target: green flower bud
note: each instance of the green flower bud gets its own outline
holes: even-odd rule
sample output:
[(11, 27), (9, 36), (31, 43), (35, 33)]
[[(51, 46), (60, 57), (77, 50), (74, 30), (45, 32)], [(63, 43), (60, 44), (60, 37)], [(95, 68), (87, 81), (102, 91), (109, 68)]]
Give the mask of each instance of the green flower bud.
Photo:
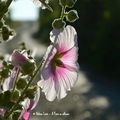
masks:
[(19, 116), (20, 116), (21, 112), (22, 111), (19, 110), (15, 111), (12, 115), (12, 120), (18, 120)]
[(71, 10), (71, 12), (70, 10), (66, 16), (66, 20), (70, 22), (75, 22), (78, 18), (79, 20), (79, 18), (78, 14), (76, 10)]
[(20, 78), (17, 83), (16, 85), (18, 90), (24, 89), (27, 84), (27, 81), (24, 79)]
[(36, 67), (35, 63), (28, 60), (29, 61), (27, 61), (21, 66), (23, 74), (29, 74), (29, 75), (33, 73), (36, 68)]
[(65, 27), (66, 23), (61, 19), (55, 19), (52, 24), (53, 28), (56, 29), (60, 29)]
[(9, 69), (5, 68), (4, 69), (3, 68), (1, 72), (0, 70), (0, 76), (1, 74), (2, 78), (7, 78), (9, 73)]
[(33, 99), (34, 98), (37, 87), (35, 86), (31, 86), (33, 87), (30, 87), (26, 90), (25, 95), (25, 97), (27, 97), (31, 99)]
[(12, 92), (11, 99), (12, 102), (16, 103), (19, 98), (19, 91), (15, 90), (16, 91)]

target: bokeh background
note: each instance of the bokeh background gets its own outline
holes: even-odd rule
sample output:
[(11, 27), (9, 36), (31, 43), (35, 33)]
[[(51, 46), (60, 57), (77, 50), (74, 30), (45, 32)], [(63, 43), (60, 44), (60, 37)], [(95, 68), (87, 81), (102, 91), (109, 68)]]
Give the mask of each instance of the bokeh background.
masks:
[[(67, 23), (73, 25), (76, 29), (78, 33), (79, 55), (78, 61), (80, 65), (79, 77), (77, 82), (72, 91), (68, 93), (67, 97), (60, 101), (48, 102), (45, 98), (44, 94), (41, 92), (41, 97), (37, 107), (32, 113), (31, 120), (120, 120), (120, 62), (120, 4), (120, 0), (78, 0), (74, 8), (72, 9), (77, 9), (80, 19), (73, 24)], [(52, 29), (51, 24), (53, 20), (59, 16), (60, 12), (58, 8), (62, 9), (57, 4), (59, 0), (51, 0), (50, 4), (54, 8), (54, 12), (52, 13), (47, 10), (42, 10), (38, 8), (33, 4), (31, 0), (17, 0), (11, 5), (10, 12), (8, 18), (8, 24), (16, 30), (17, 34), (13, 40), (6, 43), (1, 43), (0, 48), (1, 54), (10, 54), (13, 49), (17, 48), (18, 44), (22, 41), (26, 42), (27, 47), (36, 53), (36, 58), (38, 59), (42, 57), (45, 53), (46, 49), (50, 42), (48, 38), (49, 38), (49, 33)], [(59, 115), (47, 115), (44, 113), (53, 113), (51, 112), (61, 113), (65, 112), (70, 114), (68, 115), (61, 116)], [(44, 115), (35, 115), (39, 113)]]

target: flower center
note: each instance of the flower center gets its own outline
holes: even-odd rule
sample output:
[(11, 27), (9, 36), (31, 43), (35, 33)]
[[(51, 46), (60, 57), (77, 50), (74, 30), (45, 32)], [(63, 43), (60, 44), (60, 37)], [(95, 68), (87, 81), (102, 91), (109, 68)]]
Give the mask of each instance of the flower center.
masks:
[(62, 54), (60, 53), (56, 53), (54, 57), (51, 62), (52, 64), (52, 66), (53, 68), (58, 67), (64, 67), (64, 65), (62, 61), (60, 60), (62, 56)]

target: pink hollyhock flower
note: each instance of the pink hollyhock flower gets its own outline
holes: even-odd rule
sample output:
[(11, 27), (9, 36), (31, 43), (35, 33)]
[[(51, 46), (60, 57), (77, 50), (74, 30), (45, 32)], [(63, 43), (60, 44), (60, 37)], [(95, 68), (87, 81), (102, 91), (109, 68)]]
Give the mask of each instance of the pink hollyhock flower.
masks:
[(28, 120), (29, 120), (31, 111), (36, 107), (40, 97), (40, 89), (38, 86), (34, 99), (32, 99), (26, 98), (22, 104), (23, 105), (23, 109), (19, 118), (19, 120), (21, 119)]
[[(79, 67), (77, 62), (78, 54), (77, 38), (77, 34), (75, 30), (72, 26), (67, 26), (63, 31), (57, 30), (53, 30), (50, 34), (50, 38), (54, 46), (50, 45), (47, 50), (46, 54), (44, 58), (48, 60), (47, 61), (41, 72), (41, 79), (43, 79), (39, 81), (38, 84), (42, 89), (43, 92), (45, 93), (46, 97), (49, 101), (53, 101), (57, 96), (58, 100), (63, 98), (67, 95), (67, 91), (70, 91), (77, 79), (78, 75), (78, 69)], [(50, 53), (51, 49), (53, 49), (52, 52), (51, 51)]]

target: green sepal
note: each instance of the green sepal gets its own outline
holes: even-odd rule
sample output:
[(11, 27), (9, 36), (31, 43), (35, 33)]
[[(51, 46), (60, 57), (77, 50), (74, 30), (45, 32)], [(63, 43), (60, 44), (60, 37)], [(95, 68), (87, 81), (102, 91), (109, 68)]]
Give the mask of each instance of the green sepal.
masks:
[(70, 10), (66, 15), (66, 20), (70, 22), (75, 22), (78, 18), (79, 20), (79, 18), (78, 14), (76, 10)]
[(32, 86), (28, 88), (25, 93), (25, 97), (27, 97), (31, 99), (33, 99), (34, 98), (37, 87), (36, 86)]
[(20, 78), (17, 82), (16, 87), (19, 91), (20, 90), (24, 89), (27, 84), (27, 80)]
[(13, 90), (10, 100), (14, 103), (16, 103), (19, 98), (19, 91), (15, 90), (14, 92)]
[(52, 27), (55, 29), (63, 29), (64, 28), (66, 24), (65, 21), (63, 21), (60, 17), (59, 19), (55, 19), (52, 24)]
[(23, 74), (28, 75), (29, 73), (29, 75), (33, 73), (36, 68), (36, 67), (35, 63), (30, 61), (27, 61), (21, 66)]

